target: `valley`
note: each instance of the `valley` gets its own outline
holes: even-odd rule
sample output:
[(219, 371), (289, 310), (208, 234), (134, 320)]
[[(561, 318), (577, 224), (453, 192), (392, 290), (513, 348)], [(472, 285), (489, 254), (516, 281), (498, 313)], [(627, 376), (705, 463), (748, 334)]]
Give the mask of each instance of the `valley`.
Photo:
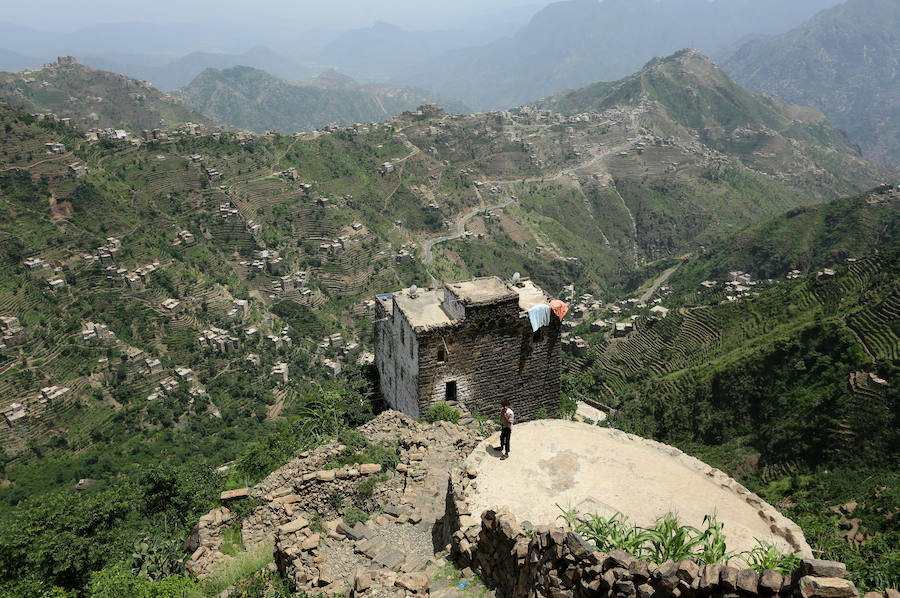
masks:
[[(896, 170), (869, 160), (820, 112), (743, 89), (697, 50), (681, 50), (618, 81), (572, 90), (508, 110), (455, 115), (432, 103), (383, 111), (384, 121), (323, 126), (307, 133), (253, 132), (219, 125), (151, 88), (65, 62), (32, 74), (27, 93), (7, 76), (0, 111), (0, 312), (4, 342), (0, 351), (0, 504), (0, 595), (43, 596), (70, 591), (83, 596), (105, 579), (150, 579), (131, 572), (156, 553), (167, 572), (151, 579), (200, 586), (184, 570), (203, 570), (257, 547), (249, 538), (291, 523), (306, 472), (278, 478), (293, 459), (307, 459), (318, 482), (372, 475), (371, 487), (351, 485), (314, 497), (318, 527), (338, 517), (383, 517), (376, 538), (415, 533), (416, 557), (425, 534), (410, 513), (438, 522), (442, 498), (425, 490), (448, 481), (439, 459), (459, 460), (494, 429), (492, 413), (470, 413), (462, 400), (445, 405), (461, 426), (396, 420), (411, 433), (371, 433), (386, 418), (375, 362), (377, 303), (390, 293), (428, 291), (456, 281), (495, 276), (504, 284), (517, 272), (570, 308), (560, 323), (562, 410), (546, 417), (572, 418), (579, 400), (603, 412), (611, 434), (634, 433), (699, 457), (798, 522), (815, 556), (847, 562), (849, 579), (860, 589), (884, 591), (898, 572), (898, 460), (898, 198)], [(308, 585), (324, 576), (290, 551), (312, 538), (314, 513), (306, 523), (281, 534), (255, 570), (272, 591), (278, 575)], [(355, 563), (365, 559), (338, 535), (323, 541), (322, 551)], [(414, 494), (397, 514), (379, 512), (372, 495), (399, 501), (408, 480)], [(215, 529), (215, 551), (189, 538), (206, 525)], [(98, 79), (79, 89), (59, 82), (85, 72)], [(105, 101), (67, 101), (62, 95), (98, 93), (101, 80)], [(433, 434), (439, 455), (431, 456), (420, 436)], [(127, 135), (96, 134), (121, 127)]]

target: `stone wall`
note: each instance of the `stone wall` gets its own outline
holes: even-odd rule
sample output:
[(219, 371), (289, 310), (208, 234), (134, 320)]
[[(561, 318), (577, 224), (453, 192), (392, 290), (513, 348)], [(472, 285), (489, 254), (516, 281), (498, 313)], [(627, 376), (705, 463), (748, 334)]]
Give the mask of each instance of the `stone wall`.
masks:
[[(501, 399), (508, 398), (518, 418), (522, 421), (535, 418), (542, 409), (551, 415), (560, 407), (560, 323), (555, 317), (534, 336), (527, 317), (520, 315), (517, 304), (512, 307), (500, 304), (466, 308), (466, 318), (453, 326), (437, 328), (419, 333), (418, 338), (420, 348), (418, 387), (421, 411), (425, 411), (432, 404), (446, 400), (446, 382), (456, 382), (457, 399), (473, 412), (492, 414), (498, 413)], [(442, 349), (444, 361), (438, 359)]]
[(844, 579), (846, 568), (842, 563), (805, 559), (799, 569), (785, 576), (769, 569), (760, 574), (753, 570), (717, 564), (701, 565), (692, 560), (656, 564), (637, 560), (624, 551), (600, 552), (574, 532), (561, 527), (535, 526), (528, 534), (507, 509), (488, 509), (476, 517), (468, 512), (463, 493), (466, 480), (475, 476), (473, 472), (451, 472), (443, 533), (452, 557), (460, 567), (470, 567), (495, 589), (498, 598), (534, 598), (538, 596), (564, 598), (770, 598), (795, 596), (801, 598), (851, 598), (859, 595), (853, 583)]
[[(326, 464), (341, 454), (345, 447), (333, 441), (306, 453), (276, 471), (254, 487), (222, 492), (222, 501), (227, 503), (248, 497), (259, 500), (260, 504), (240, 522), (242, 544), (249, 549), (274, 542), (277, 530), (282, 526), (293, 521), (303, 513), (317, 512), (327, 519), (340, 516), (334, 497), (339, 498), (342, 508), (355, 507), (372, 510), (379, 496), (364, 496), (356, 490), (357, 484), (368, 477), (380, 474), (383, 468), (377, 464), (362, 464), (333, 469), (322, 469)], [(225, 506), (212, 511), (202, 517), (189, 536), (185, 548), (191, 555), (185, 567), (199, 577), (204, 577), (218, 564), (231, 558), (221, 552), (225, 530), (238, 523), (235, 514)]]

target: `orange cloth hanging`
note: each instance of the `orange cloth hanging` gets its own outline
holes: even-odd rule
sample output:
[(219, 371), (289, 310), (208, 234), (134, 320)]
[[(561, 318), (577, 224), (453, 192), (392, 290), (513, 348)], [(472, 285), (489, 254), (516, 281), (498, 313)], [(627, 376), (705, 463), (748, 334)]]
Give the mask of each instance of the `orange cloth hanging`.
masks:
[(551, 300), (549, 304), (551, 309), (556, 315), (561, 322), (568, 310), (567, 304), (559, 300)]

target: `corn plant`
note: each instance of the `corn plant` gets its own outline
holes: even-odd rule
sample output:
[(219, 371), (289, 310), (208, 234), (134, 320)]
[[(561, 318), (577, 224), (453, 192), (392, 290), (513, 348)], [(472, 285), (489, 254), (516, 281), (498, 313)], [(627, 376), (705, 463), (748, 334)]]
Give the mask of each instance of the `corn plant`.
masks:
[(607, 518), (594, 514), (589, 515), (586, 519), (578, 524), (576, 531), (581, 535), (591, 540), (599, 550), (607, 552), (616, 549), (623, 550), (638, 558), (643, 558), (649, 538), (647, 531), (628, 523), (628, 517), (620, 513), (617, 513), (611, 517)]
[(783, 553), (779, 550), (773, 544), (756, 539), (757, 545), (750, 551), (736, 555), (742, 560), (752, 569), (760, 573), (768, 569), (784, 574), (791, 572), (799, 566), (801, 559), (799, 555), (788, 553)]
[(678, 561), (683, 559), (696, 557), (703, 543), (703, 536), (696, 527), (680, 525), (673, 513), (668, 513), (658, 521), (655, 526), (643, 530), (647, 540), (649, 556), (654, 562), (661, 563), (669, 560)]
[(696, 558), (704, 564), (719, 563), (726, 563), (734, 554), (726, 550), (726, 538), (723, 531), (724, 524), (718, 521), (716, 514), (704, 516), (704, 523), (706, 527), (703, 534), (699, 552)]

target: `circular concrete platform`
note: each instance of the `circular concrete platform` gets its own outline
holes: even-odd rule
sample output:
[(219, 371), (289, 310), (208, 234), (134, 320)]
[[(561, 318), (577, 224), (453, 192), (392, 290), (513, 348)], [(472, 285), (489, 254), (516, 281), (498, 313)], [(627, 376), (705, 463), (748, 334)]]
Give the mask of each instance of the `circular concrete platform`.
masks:
[(649, 526), (668, 512), (674, 512), (681, 523), (703, 528), (704, 515), (715, 513), (724, 526), (728, 550), (745, 551), (754, 548), (757, 538), (774, 544), (784, 551), (811, 557), (811, 550), (798, 526), (728, 476), (673, 447), (611, 429), (562, 420), (541, 420), (516, 425), (512, 433), (510, 459), (502, 460), (494, 447), (499, 446), (499, 433), (480, 443), (468, 458), (467, 465), (477, 472), (474, 488), (470, 486), (466, 499), (475, 514), (489, 508), (508, 506), (517, 519), (537, 524), (563, 525), (557, 505), (574, 507), (580, 511), (610, 516), (616, 512), (624, 513), (636, 525)]

